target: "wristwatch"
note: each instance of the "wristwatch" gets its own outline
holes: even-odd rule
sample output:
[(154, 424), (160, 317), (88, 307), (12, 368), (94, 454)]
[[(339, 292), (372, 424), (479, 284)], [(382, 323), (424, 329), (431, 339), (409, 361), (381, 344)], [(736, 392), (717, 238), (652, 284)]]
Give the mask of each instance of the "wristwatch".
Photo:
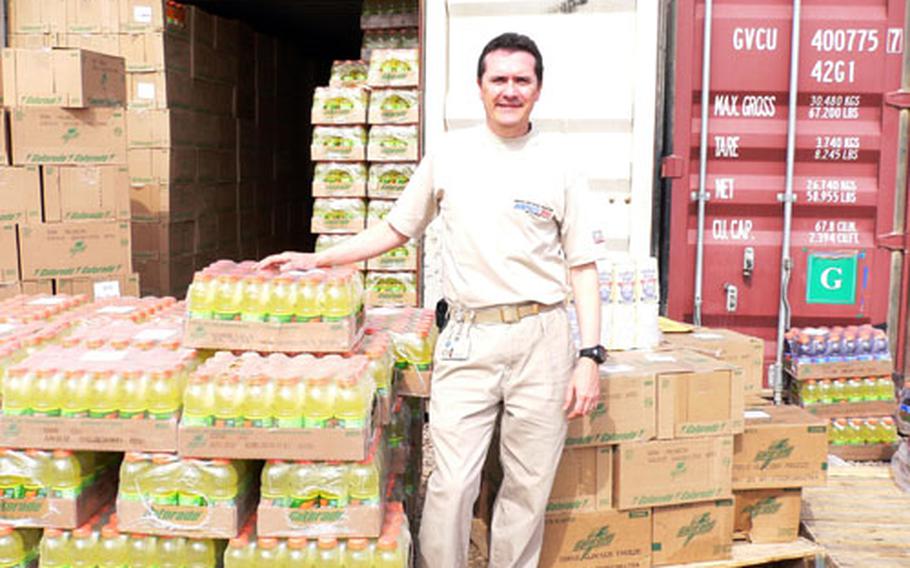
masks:
[(586, 357), (592, 359), (599, 365), (603, 364), (607, 358), (607, 350), (601, 345), (595, 345), (597, 346), (581, 349), (578, 353), (578, 358)]

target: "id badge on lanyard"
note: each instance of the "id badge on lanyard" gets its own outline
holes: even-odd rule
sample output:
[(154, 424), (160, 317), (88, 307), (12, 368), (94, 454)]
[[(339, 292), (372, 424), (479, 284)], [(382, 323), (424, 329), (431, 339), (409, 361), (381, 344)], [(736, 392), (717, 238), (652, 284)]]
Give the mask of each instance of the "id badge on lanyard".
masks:
[(470, 329), (473, 318), (472, 316), (468, 318), (461, 317), (454, 321), (447, 323), (451, 333), (445, 335), (440, 352), (440, 356), (442, 360), (456, 361), (462, 361), (467, 360), (470, 354)]

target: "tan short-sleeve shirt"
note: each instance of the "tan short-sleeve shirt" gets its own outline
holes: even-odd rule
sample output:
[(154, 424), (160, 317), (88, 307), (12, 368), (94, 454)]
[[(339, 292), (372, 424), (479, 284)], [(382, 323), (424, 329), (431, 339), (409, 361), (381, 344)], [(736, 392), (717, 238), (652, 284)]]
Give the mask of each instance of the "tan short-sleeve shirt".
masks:
[(447, 133), (434, 152), (424, 158), (387, 219), (395, 230), (411, 238), (419, 237), (431, 220), (439, 214), (444, 297), (450, 302), (470, 309), (532, 301), (550, 305), (564, 301), (568, 293), (567, 268), (592, 262), (603, 257), (604, 250), (593, 220), (596, 214), (586, 180), (568, 169), (565, 150), (556, 142), (548, 142), (534, 131), (520, 138), (499, 138), (485, 126)]

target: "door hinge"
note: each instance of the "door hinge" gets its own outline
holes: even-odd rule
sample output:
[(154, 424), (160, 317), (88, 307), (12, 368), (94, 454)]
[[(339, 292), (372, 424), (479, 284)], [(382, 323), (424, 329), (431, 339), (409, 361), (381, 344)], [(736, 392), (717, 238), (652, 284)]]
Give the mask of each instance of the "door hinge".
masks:
[(908, 242), (908, 236), (906, 233), (894, 232), (883, 234), (884, 235), (877, 235), (876, 240), (876, 247), (883, 248), (891, 251), (907, 253), (910, 252), (910, 242)]
[(906, 109), (910, 108), (910, 91), (894, 91), (884, 94), (884, 100), (885, 104), (900, 109)]
[(680, 156), (673, 154), (663, 157), (661, 165), (661, 178), (680, 178), (684, 175), (685, 167), (685, 160)]

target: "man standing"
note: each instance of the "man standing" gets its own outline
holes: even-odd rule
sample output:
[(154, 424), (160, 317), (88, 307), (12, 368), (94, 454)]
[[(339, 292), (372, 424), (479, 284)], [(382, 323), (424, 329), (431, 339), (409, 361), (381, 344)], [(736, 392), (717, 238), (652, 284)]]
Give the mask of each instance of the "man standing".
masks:
[[(292, 270), (351, 263), (375, 256), (420, 236), (433, 217), (440, 216), (444, 295), (449, 305), (449, 323), (441, 333), (435, 354), (430, 407), (430, 430), (436, 465), (429, 482), (420, 535), (420, 557), (426, 568), (466, 567), (472, 507), (478, 494), (481, 470), (502, 403), (500, 454), (505, 477), (494, 507), (490, 561), (492, 567), (536, 567), (542, 545), (544, 512), (566, 434), (566, 419), (589, 413), (599, 397), (598, 365), (606, 357), (599, 343), (600, 305), (595, 261), (602, 255), (595, 238), (592, 205), (585, 180), (567, 170), (564, 147), (543, 140), (530, 124), (530, 114), (542, 92), (543, 60), (535, 43), (525, 36), (508, 32), (488, 42), (478, 60), (477, 79), (486, 116), (483, 126), (447, 134), (420, 165), (386, 221), (337, 246), (317, 254), (285, 253), (262, 260), (261, 266)], [(576, 306), (583, 350), (575, 352), (564, 305), (571, 286)]]

